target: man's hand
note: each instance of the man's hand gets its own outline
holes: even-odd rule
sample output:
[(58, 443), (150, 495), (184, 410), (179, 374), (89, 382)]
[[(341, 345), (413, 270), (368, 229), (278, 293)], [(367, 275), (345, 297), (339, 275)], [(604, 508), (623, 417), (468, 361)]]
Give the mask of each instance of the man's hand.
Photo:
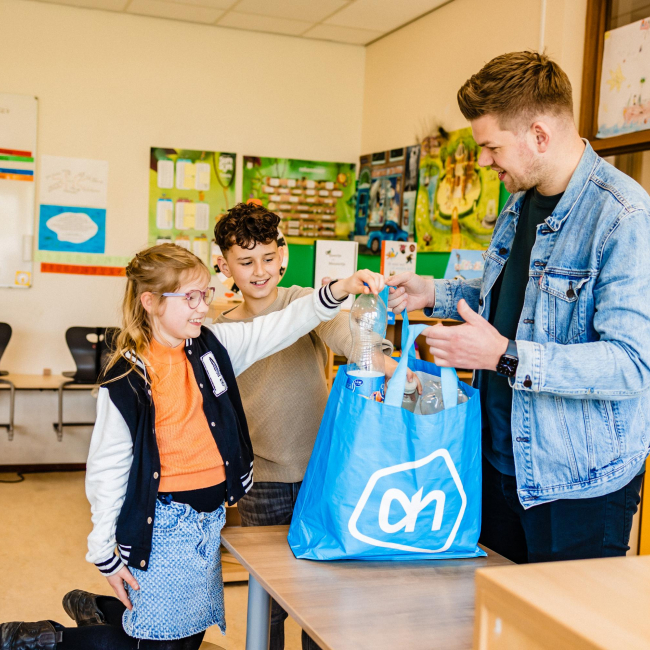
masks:
[[(385, 357), (385, 372), (387, 380), (391, 379), (396, 369), (398, 364), (398, 360), (392, 357)], [(407, 369), (407, 381), (411, 382), (415, 381), (417, 385), (417, 390), (418, 394), (422, 394), (422, 386), (420, 381), (418, 377), (411, 369)]]
[(131, 573), (127, 566), (123, 566), (117, 573), (111, 576), (107, 577), (107, 580), (114, 591), (119, 600), (126, 606), (128, 610), (132, 610), (132, 605), (128, 597), (124, 582), (127, 582), (134, 590), (139, 590), (139, 586), (135, 578)]
[(371, 293), (377, 294), (381, 292), (385, 285), (384, 276), (366, 269), (358, 270), (354, 275), (338, 281), (330, 286), (332, 293), (337, 300), (341, 300), (350, 294)]
[(426, 329), (423, 333), (438, 366), (477, 369), (495, 370), (500, 357), (505, 353), (508, 345), (508, 339), (500, 334), (489, 322), (471, 309), (465, 300), (460, 300), (457, 307), (458, 313), (465, 322), (461, 325), (453, 326), (445, 326), (440, 323)]
[(408, 271), (389, 278), (385, 283), (390, 287), (388, 306), (395, 313), (401, 313), (404, 309), (408, 312), (429, 307), (433, 307), (435, 303), (435, 285), (433, 279), (426, 279), (413, 273)]

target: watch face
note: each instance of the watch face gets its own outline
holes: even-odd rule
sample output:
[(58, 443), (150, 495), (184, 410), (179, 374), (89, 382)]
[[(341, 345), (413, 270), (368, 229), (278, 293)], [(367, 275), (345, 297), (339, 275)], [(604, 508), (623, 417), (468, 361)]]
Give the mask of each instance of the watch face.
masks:
[(508, 355), (502, 355), (497, 366), (497, 373), (509, 377), (515, 377), (518, 364), (518, 358)]

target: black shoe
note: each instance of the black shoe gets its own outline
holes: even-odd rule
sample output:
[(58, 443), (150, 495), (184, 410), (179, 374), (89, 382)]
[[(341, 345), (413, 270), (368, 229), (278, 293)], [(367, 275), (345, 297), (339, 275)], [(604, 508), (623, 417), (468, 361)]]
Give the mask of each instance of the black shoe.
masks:
[(73, 590), (65, 595), (62, 602), (63, 607), (68, 616), (74, 620), (78, 627), (107, 624), (104, 616), (97, 604), (97, 595), (80, 590)]
[(13, 622), (0, 624), (0, 650), (55, 650), (57, 643), (62, 641), (62, 632), (56, 630), (51, 621), (41, 621), (37, 622)]

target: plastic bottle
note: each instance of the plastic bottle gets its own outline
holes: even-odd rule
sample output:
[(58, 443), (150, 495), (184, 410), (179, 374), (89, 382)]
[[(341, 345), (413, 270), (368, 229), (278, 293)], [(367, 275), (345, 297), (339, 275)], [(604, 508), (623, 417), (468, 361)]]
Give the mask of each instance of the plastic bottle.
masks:
[(383, 402), (385, 394), (385, 368), (382, 344), (385, 335), (387, 322), (387, 309), (382, 299), (374, 294), (360, 294), (354, 303), (350, 312), (350, 326), (352, 337), (352, 349), (349, 359), (348, 377), (346, 384), (347, 388), (369, 399), (376, 401)]
[(441, 385), (439, 381), (428, 381), (425, 385), (420, 400), (420, 410), (423, 415), (428, 415), (437, 413), (443, 410), (444, 408)]
[(457, 391), (458, 396), (457, 403), (459, 405), (468, 401), (469, 398), (462, 388), (459, 387), (457, 390), (458, 392)]
[(403, 396), (402, 407), (411, 412), (414, 412), (417, 402), (418, 398), (417, 387), (417, 381), (407, 381), (405, 385), (404, 394)]

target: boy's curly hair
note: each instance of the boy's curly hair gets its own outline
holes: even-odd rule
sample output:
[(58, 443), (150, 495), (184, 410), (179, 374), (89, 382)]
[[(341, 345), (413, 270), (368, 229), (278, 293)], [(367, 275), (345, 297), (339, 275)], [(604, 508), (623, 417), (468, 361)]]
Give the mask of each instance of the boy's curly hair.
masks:
[(216, 223), (214, 233), (216, 242), (223, 254), (233, 246), (237, 245), (245, 249), (252, 249), (258, 244), (269, 244), (277, 239), (280, 220), (279, 216), (260, 205), (249, 203), (239, 203), (222, 216)]

